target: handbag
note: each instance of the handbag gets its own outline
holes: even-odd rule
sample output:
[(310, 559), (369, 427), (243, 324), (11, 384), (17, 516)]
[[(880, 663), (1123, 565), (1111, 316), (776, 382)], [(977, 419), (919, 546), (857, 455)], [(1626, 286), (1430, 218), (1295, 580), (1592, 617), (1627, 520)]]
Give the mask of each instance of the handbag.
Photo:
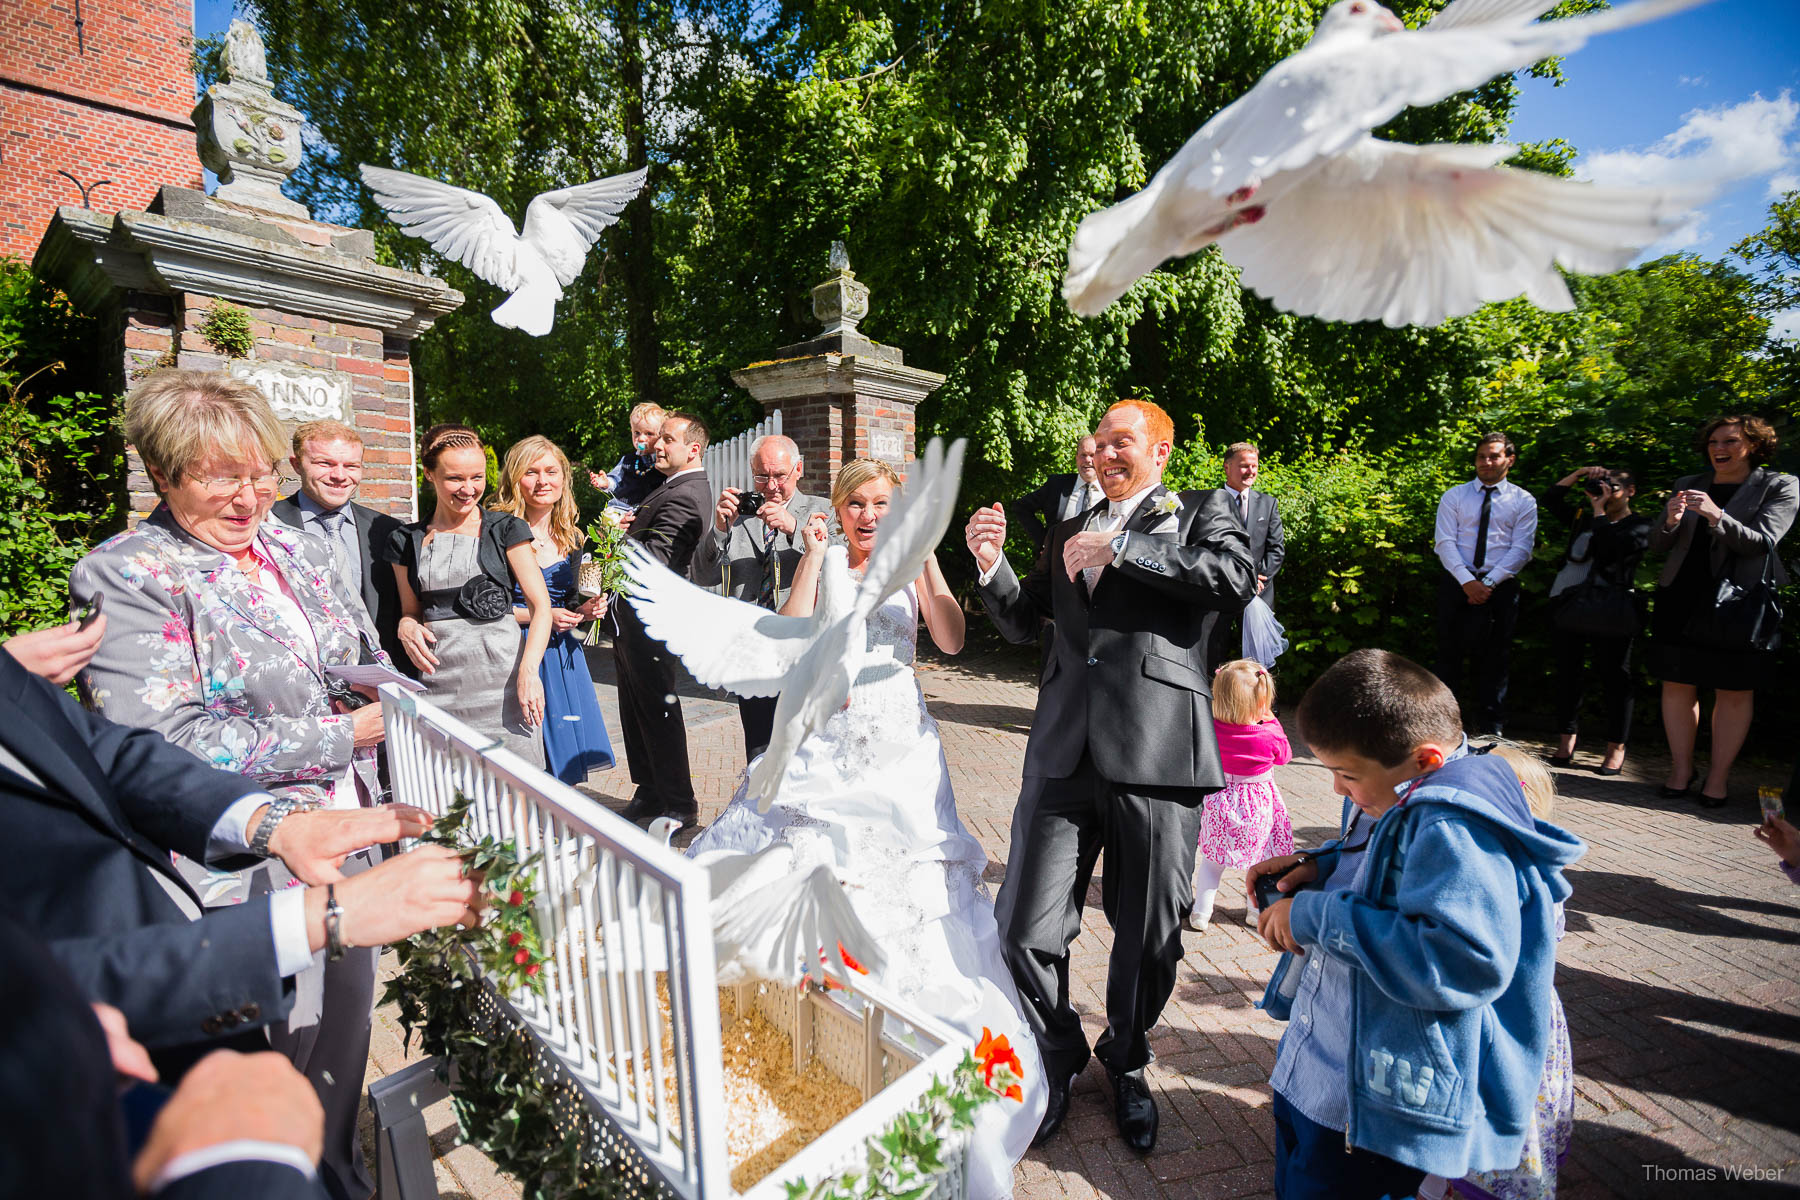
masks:
[(1599, 579), (1590, 574), (1589, 578), (1558, 596), (1558, 606), (1552, 616), (1552, 624), (1559, 631), (1581, 637), (1630, 637), (1640, 632), (1640, 620), (1635, 600), (1629, 588), (1615, 581)]
[(1783, 614), (1773, 577), (1774, 552), (1772, 547), (1765, 557), (1762, 571), (1756, 582), (1748, 586), (1739, 585), (1729, 574), (1718, 580), (1711, 603), (1694, 613), (1684, 629), (1684, 640), (1699, 648), (1735, 652), (1776, 650), (1780, 645)]

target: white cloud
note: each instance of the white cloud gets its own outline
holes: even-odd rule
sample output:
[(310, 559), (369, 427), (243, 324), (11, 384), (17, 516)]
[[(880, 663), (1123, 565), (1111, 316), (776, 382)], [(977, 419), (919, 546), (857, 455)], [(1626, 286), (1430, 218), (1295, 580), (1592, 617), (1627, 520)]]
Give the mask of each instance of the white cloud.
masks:
[(1697, 87), (1706, 85), (1706, 80), (1704, 76), (1698, 76), (1680, 75), (1678, 78), (1679, 85), (1685, 87)]
[(1576, 173), (1604, 185), (1639, 187), (1725, 183), (1785, 172), (1800, 156), (1790, 138), (1800, 117), (1800, 106), (1785, 89), (1776, 99), (1765, 99), (1758, 94), (1738, 104), (1688, 112), (1679, 129), (1645, 148), (1605, 150), (1583, 156)]
[(1772, 199), (1780, 197), (1789, 191), (1800, 189), (1800, 174), (1783, 172), (1770, 177), (1768, 187), (1767, 196)]

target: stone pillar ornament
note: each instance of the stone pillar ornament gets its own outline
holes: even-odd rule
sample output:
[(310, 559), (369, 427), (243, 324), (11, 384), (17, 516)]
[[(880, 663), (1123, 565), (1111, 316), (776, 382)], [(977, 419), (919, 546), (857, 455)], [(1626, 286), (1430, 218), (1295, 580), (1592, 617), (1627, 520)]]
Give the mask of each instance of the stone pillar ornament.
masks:
[(220, 178), (214, 199), (299, 220), (311, 219), (307, 207), (282, 195), (281, 184), (299, 165), (302, 152), (302, 113), (276, 98), (268, 77), (264, 46), (254, 24), (240, 18), (232, 20), (225, 41), (225, 62), (220, 82), (212, 84), (193, 111), (201, 161)]
[(855, 281), (844, 244), (834, 241), (828, 263), (834, 276), (811, 290), (814, 316), (825, 326), (820, 334), (804, 342), (779, 348), (771, 360), (748, 365), (732, 373), (733, 380), (748, 390), (769, 412), (782, 411), (783, 432), (798, 444), (810, 479), (829, 481), (842, 464), (856, 457), (876, 457), (892, 463), (903, 477), (915, 455), (916, 405), (945, 381), (942, 374), (906, 366), (900, 348), (874, 342), (856, 328), (869, 312), (870, 288)]

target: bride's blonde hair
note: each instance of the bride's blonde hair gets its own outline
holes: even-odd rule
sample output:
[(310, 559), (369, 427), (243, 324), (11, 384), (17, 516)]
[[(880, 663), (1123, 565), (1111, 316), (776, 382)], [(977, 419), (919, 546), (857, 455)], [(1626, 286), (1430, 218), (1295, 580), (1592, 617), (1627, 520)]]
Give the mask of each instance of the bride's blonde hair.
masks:
[(831, 489), (830, 503), (834, 509), (841, 508), (855, 491), (877, 478), (885, 478), (896, 491), (901, 488), (901, 479), (893, 466), (883, 460), (872, 458), (858, 458), (844, 464), (839, 470)]

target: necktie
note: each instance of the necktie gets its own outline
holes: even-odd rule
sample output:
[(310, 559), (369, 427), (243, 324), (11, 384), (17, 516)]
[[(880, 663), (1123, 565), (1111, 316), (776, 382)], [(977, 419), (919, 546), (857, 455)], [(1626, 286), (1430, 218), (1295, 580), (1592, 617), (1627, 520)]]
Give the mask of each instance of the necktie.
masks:
[(351, 586), (349, 591), (360, 596), (362, 588), (360, 553), (355, 537), (354, 527), (345, 508), (340, 508), (320, 515), (319, 522), (327, 535), (342, 552)]
[(1247, 527), (1248, 523), (1247, 506), (1247, 491), (1236, 493), (1238, 512), (1241, 522)]
[[(1123, 523), (1123, 513), (1115, 506), (1109, 506), (1107, 511), (1096, 515), (1090, 526), (1094, 530), (1111, 533), (1117, 531)], [(1105, 564), (1101, 566), (1085, 568), (1082, 573), (1084, 582), (1091, 598)]]
[(1496, 489), (1492, 487), (1484, 487), (1481, 507), (1478, 522), (1472, 566), (1477, 572), (1485, 565), (1493, 496)]
[(779, 582), (780, 564), (774, 548), (777, 534), (775, 529), (765, 523), (762, 541), (763, 573), (756, 600), (758, 606), (773, 610), (777, 607), (776, 596)]

